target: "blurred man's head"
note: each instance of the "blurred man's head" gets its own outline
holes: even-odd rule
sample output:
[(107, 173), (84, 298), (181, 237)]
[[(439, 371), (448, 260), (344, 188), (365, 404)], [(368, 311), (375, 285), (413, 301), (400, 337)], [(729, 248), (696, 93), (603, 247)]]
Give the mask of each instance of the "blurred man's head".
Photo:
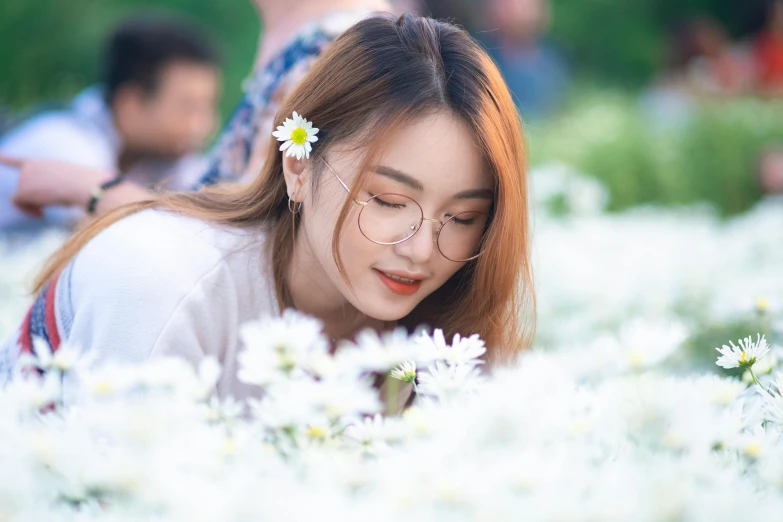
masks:
[(216, 105), (219, 92), (219, 74), (217, 53), (206, 36), (200, 31), (183, 23), (166, 20), (146, 18), (132, 20), (121, 25), (112, 35), (107, 46), (104, 64), (104, 78), (106, 97), (125, 148), (132, 153), (163, 157), (178, 157), (201, 146), (212, 130), (216, 119)]

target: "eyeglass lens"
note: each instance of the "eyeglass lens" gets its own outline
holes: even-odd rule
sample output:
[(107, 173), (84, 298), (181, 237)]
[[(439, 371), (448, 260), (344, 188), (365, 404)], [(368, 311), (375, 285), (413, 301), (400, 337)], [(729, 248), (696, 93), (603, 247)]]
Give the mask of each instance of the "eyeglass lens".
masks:
[[(413, 236), (421, 226), (424, 217), (420, 206), (414, 199), (398, 194), (382, 194), (370, 198), (359, 213), (359, 228), (368, 240), (381, 244), (397, 244)], [(466, 261), (478, 255), (480, 246), (489, 218), (484, 212), (462, 212), (450, 217), (442, 226), (435, 224), (439, 251), (448, 259), (455, 261)]]

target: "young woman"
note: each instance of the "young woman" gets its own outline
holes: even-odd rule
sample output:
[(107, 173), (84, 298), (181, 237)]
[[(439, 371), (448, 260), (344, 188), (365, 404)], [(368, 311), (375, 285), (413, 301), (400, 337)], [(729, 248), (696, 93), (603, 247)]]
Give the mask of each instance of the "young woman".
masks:
[(236, 378), (237, 330), (242, 323), (290, 306), (321, 319), (330, 339), (351, 338), (359, 329), (427, 325), (444, 329), (446, 335), (479, 333), (487, 343), (489, 362), (507, 361), (526, 344), (531, 331), (523, 318), (532, 318), (533, 296), (529, 254), (525, 152), (521, 127), (512, 99), (495, 65), (465, 32), (448, 24), (411, 15), (370, 17), (346, 31), (316, 64), (282, 108), (277, 121), (294, 116), (276, 136), (285, 142), (281, 147), (270, 135), (267, 160), (260, 175), (251, 185), (225, 185), (126, 206), (102, 218), (73, 237), (51, 260), (37, 282), (38, 298), (21, 329), (18, 346), (29, 351), (33, 336), (45, 337), (54, 347), (63, 340), (97, 356), (97, 361), (142, 361), (160, 355), (178, 355), (194, 362), (211, 353), (225, 366), (218, 393), (243, 396), (246, 392)]

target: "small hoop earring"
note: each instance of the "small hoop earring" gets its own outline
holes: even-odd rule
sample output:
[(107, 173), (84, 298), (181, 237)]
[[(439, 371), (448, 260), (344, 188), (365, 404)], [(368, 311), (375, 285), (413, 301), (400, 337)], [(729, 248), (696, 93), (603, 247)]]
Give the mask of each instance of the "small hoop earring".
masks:
[(297, 214), (301, 209), (303, 203), (299, 202), (292, 201), (291, 197), (289, 195), (288, 200), (288, 207), (289, 211), (293, 214)]

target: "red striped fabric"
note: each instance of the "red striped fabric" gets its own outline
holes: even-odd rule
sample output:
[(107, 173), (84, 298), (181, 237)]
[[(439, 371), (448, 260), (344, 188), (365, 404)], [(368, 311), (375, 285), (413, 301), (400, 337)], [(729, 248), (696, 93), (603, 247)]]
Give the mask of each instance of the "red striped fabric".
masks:
[(33, 307), (31, 306), (26, 315), (21, 327), (19, 342), (21, 349), (21, 353), (33, 354), (32, 345), (31, 322), (32, 311)]
[(55, 312), (55, 293), (57, 285), (57, 278), (49, 286), (45, 300), (45, 320), (46, 328), (49, 336), (50, 346), (53, 353), (59, 348), (61, 341), (57, 324)]
[[(55, 352), (59, 347), (61, 343), (61, 339), (57, 324), (55, 309), (56, 295), (56, 290), (59, 276), (58, 274), (37, 298), (28, 311), (22, 324), (20, 333), (19, 342), (21, 349), (21, 353), (33, 354), (33, 345), (32, 341), (34, 335), (48, 339), (52, 352)], [(40, 301), (43, 300), (43, 324), (40, 324), (40, 320), (36, 322), (35, 328), (43, 328), (43, 331), (33, 331), (34, 327), (33, 322), (33, 314), (37, 306), (41, 306)]]

